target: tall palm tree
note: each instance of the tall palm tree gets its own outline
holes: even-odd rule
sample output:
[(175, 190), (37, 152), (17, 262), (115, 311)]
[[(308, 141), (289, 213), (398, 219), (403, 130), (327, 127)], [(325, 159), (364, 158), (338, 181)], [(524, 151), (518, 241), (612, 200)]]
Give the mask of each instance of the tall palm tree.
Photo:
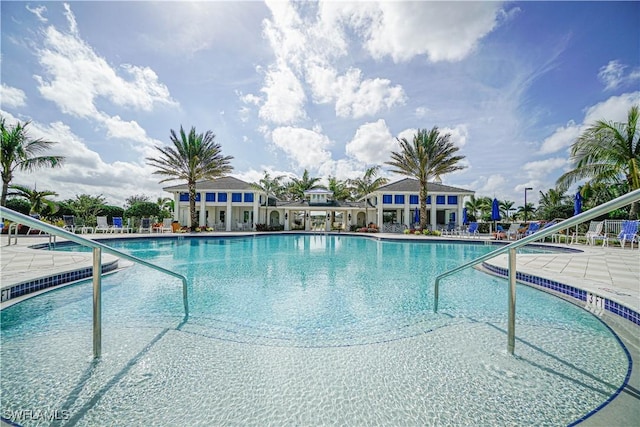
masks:
[(56, 192), (47, 190), (43, 191), (37, 191), (36, 188), (32, 189), (19, 185), (11, 185), (10, 188), (15, 191), (8, 192), (7, 196), (15, 196), (22, 197), (28, 200), (30, 204), (30, 209), (29, 214), (32, 215), (36, 214), (41, 215), (45, 208), (49, 208), (50, 213), (55, 213), (58, 209), (58, 205), (54, 202), (46, 198), (50, 196), (59, 196)]
[(173, 146), (163, 147), (156, 147), (160, 154), (158, 158), (146, 158), (149, 165), (158, 168), (152, 173), (166, 177), (159, 181), (160, 183), (173, 180), (186, 180), (189, 194), (189, 205), (192, 231), (199, 225), (195, 206), (196, 192), (196, 182), (200, 180), (213, 179), (226, 175), (233, 169), (229, 162), (234, 157), (221, 155), (221, 146), (214, 141), (215, 136), (210, 130), (202, 134), (197, 134), (194, 126), (187, 135), (181, 125), (179, 135), (172, 129), (169, 134)]
[(566, 218), (570, 217), (573, 211), (573, 201), (571, 197), (565, 194), (564, 190), (561, 188), (557, 188), (553, 189), (549, 189), (547, 192), (539, 191), (540, 198), (537, 211), (538, 217), (548, 220), (552, 220), (556, 218)]
[(459, 149), (450, 140), (450, 134), (441, 135), (437, 127), (433, 127), (430, 131), (419, 129), (411, 143), (404, 138), (397, 140), (400, 144), (400, 151), (391, 153), (391, 161), (385, 163), (393, 167), (393, 172), (414, 178), (419, 181), (420, 221), (420, 227), (425, 229), (427, 220), (427, 207), (428, 179), (438, 176), (442, 176), (448, 173), (463, 169), (464, 166), (457, 164), (465, 157), (456, 155)]
[(490, 220), (493, 199), (487, 196), (482, 196), (477, 199), (478, 206), (481, 212), (481, 218), (484, 220)]
[(285, 177), (284, 175), (280, 175), (273, 177), (265, 169), (264, 176), (256, 183), (250, 184), (252, 188), (261, 191), (265, 194), (265, 205), (266, 209), (265, 216), (265, 224), (269, 224), (268, 217), (269, 197), (277, 194), (281, 191), (282, 185), (282, 181)]
[[(611, 185), (626, 183), (629, 191), (640, 189), (640, 133), (637, 127), (640, 106), (636, 105), (630, 108), (626, 123), (617, 122), (597, 121), (583, 132), (573, 144), (570, 151), (570, 160), (576, 167), (562, 175), (557, 181), (557, 185), (567, 188), (572, 184), (582, 179), (589, 179), (593, 182)], [(638, 203), (634, 201), (629, 214), (631, 220), (638, 217)]]
[(514, 210), (513, 205), (514, 207), (515, 201), (505, 200), (503, 201), (499, 201), (499, 205), (501, 214), (508, 220), (510, 217), (510, 211)]
[(175, 204), (174, 200), (171, 198), (167, 197), (161, 198), (163, 197), (158, 197), (156, 203), (159, 207), (160, 209), (166, 213), (173, 213)]
[(380, 170), (380, 165), (370, 167), (366, 170), (362, 178), (353, 179), (348, 181), (348, 183), (351, 187), (351, 191), (353, 194), (353, 198), (360, 199), (372, 193), (382, 186), (388, 183), (388, 179), (383, 177), (377, 177)]
[[(517, 216), (520, 217), (520, 216), (527, 217), (527, 220), (531, 220), (534, 219), (534, 215), (532, 215), (535, 210), (533, 203), (527, 203), (526, 205), (522, 206), (518, 206), (517, 211)], [(526, 216), (525, 214), (526, 211)]]
[(310, 177), (307, 169), (305, 169), (303, 175), (301, 179), (296, 178), (292, 178), (288, 189), (291, 194), (296, 198), (300, 199), (304, 199), (304, 192), (308, 190), (323, 188), (325, 188), (321, 185), (317, 183), (322, 179), (318, 177)]
[(63, 163), (65, 157), (59, 156), (39, 156), (39, 154), (52, 147), (56, 142), (49, 141), (42, 139), (30, 139), (27, 132), (27, 126), (31, 123), (29, 122), (22, 124), (19, 122), (12, 126), (7, 126), (4, 117), (0, 117), (0, 129), (2, 137), (1, 142), (1, 156), (0, 163), (2, 167), (2, 172), (1, 172), (3, 184), (0, 200), (0, 205), (5, 207), (8, 189), (16, 169), (24, 171), (32, 171), (44, 167), (60, 167)]

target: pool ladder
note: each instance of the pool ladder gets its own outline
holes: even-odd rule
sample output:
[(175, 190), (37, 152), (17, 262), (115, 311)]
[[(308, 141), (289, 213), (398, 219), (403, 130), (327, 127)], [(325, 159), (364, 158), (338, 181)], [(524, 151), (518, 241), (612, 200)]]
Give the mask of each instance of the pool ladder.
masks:
[(120, 251), (108, 246), (89, 239), (84, 238), (68, 231), (17, 212), (0, 206), (0, 214), (2, 219), (9, 219), (18, 224), (23, 224), (42, 231), (48, 233), (50, 241), (52, 236), (60, 236), (81, 245), (91, 247), (93, 251), (93, 350), (94, 358), (99, 358), (101, 354), (101, 282), (102, 270), (101, 255), (102, 251), (150, 268), (177, 278), (181, 279), (182, 283), (184, 311), (186, 320), (189, 316), (187, 277), (126, 253)]
[(640, 189), (638, 189), (558, 223), (543, 229), (505, 246), (501, 247), (482, 256), (437, 276), (434, 285), (434, 312), (438, 311), (440, 280), (455, 273), (478, 264), (502, 254), (508, 253), (508, 273), (509, 285), (508, 310), (507, 350), (509, 354), (514, 355), (515, 338), (516, 274), (516, 253), (518, 248), (528, 244), (552, 235), (559, 231), (579, 224), (633, 203), (640, 201)]

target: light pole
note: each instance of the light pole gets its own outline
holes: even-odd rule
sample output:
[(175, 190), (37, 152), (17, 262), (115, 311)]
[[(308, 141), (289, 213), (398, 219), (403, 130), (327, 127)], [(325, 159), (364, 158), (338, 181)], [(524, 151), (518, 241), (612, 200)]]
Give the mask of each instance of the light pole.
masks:
[(529, 190), (533, 190), (533, 188), (531, 187), (525, 187), (524, 192), (524, 221), (526, 224), (527, 220), (527, 191)]

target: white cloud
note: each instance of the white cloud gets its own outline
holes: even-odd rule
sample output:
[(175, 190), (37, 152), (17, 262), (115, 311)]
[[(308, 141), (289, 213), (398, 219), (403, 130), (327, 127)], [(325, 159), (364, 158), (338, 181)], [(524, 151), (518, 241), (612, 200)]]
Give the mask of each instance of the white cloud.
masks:
[(31, 7), (27, 5), (25, 6), (27, 10), (35, 15), (39, 21), (44, 23), (48, 22), (48, 20), (44, 15), (47, 11), (47, 10), (46, 6), (41, 6)]
[(567, 163), (569, 159), (556, 157), (543, 160), (528, 162), (524, 164), (522, 168), (526, 173), (529, 178), (533, 180), (540, 179), (544, 178), (553, 172), (564, 167)]
[(304, 110), (304, 103), (306, 99), (302, 86), (290, 68), (284, 65), (282, 65), (277, 68), (271, 69), (267, 72), (265, 85), (261, 90), (266, 96), (266, 100), (260, 109), (259, 114), (260, 118), (264, 120), (278, 125), (289, 124), (294, 124), (306, 118), (306, 114)]
[(573, 144), (582, 131), (582, 127), (577, 125), (571, 120), (566, 126), (557, 128), (553, 134), (544, 140), (539, 151), (539, 154), (548, 154), (557, 152), (568, 147)]
[(48, 26), (44, 32), (44, 47), (36, 50), (36, 56), (46, 72), (46, 76), (35, 75), (39, 91), (44, 98), (53, 102), (64, 112), (78, 117), (95, 118), (100, 116), (96, 105), (98, 99), (103, 98), (120, 107), (149, 111), (157, 104), (177, 106), (177, 102), (172, 99), (166, 86), (158, 81), (158, 75), (148, 67), (140, 67), (128, 64), (121, 65), (120, 69), (131, 78), (127, 79), (122, 77), (80, 37), (74, 15), (67, 4), (65, 4), (67, 21), (69, 25), (69, 32), (65, 33), (59, 31), (53, 26)]
[(376, 2), (377, 10), (372, 6), (366, 19), (360, 19), (358, 28), (365, 37), (365, 46), (376, 60), (388, 55), (396, 62), (408, 61), (414, 57), (427, 54), (431, 61), (459, 61), (471, 53), (481, 39), (495, 28), (501, 4), (497, 2)]
[(8, 86), (3, 83), (0, 87), (0, 102), (2, 105), (2, 107), (18, 108), (26, 105), (26, 96), (24, 92), (20, 89)]
[(339, 76), (333, 88), (336, 95), (336, 113), (338, 117), (345, 117), (360, 118), (376, 114), (385, 109), (389, 109), (393, 106), (403, 104), (406, 99), (405, 93), (401, 86), (395, 86), (391, 87), (391, 81), (379, 78), (362, 80), (362, 72), (357, 69), (351, 69), (343, 76)]
[(316, 168), (321, 164), (331, 159), (331, 154), (327, 149), (332, 143), (326, 136), (312, 130), (290, 127), (280, 127), (273, 130), (271, 137), (274, 144), (281, 149), (295, 162), (294, 166), (301, 169), (304, 168), (311, 169)]
[(462, 124), (457, 126), (454, 128), (444, 127), (439, 129), (441, 135), (450, 134), (450, 140), (455, 146), (460, 147), (465, 147), (468, 136), (468, 128), (466, 124)]
[(640, 80), (640, 68), (635, 68), (625, 75), (625, 70), (629, 67), (616, 60), (611, 60), (608, 64), (600, 68), (598, 75), (598, 78), (605, 84), (605, 90), (612, 90), (630, 83), (636, 80)]
[[(56, 122), (46, 125), (33, 121), (28, 128), (28, 133), (31, 138), (41, 138), (57, 142), (48, 153), (52, 155), (60, 155), (66, 157), (62, 167), (53, 169), (47, 168), (40, 169), (35, 173), (16, 171), (13, 183), (29, 186), (36, 185), (40, 188), (55, 191), (60, 195), (55, 200), (66, 200), (80, 194), (103, 195), (110, 204), (122, 205), (127, 197), (136, 194), (145, 194), (152, 198), (163, 196), (163, 192), (156, 176), (152, 175), (153, 169), (145, 164), (117, 161), (110, 163), (105, 162), (98, 153), (88, 148), (87, 144), (80, 137), (73, 133), (68, 125), (60, 122)], [(0, 111), (9, 123), (14, 123), (18, 120), (8, 112)]]
[(391, 134), (384, 120), (381, 119), (375, 122), (367, 123), (360, 126), (357, 130), (352, 140), (345, 145), (346, 154), (360, 162), (367, 164), (381, 164), (389, 160), (390, 152), (397, 149), (398, 145), (396, 140)]

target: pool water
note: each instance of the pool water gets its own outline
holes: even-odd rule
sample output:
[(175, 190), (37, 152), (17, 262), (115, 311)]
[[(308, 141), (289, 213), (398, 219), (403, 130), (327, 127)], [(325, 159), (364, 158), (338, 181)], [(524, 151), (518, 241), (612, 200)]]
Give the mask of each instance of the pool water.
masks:
[[(433, 282), (436, 275), (492, 250), (490, 246), (471, 244), (380, 241), (362, 237), (329, 235), (278, 235), (249, 238), (197, 238), (115, 241), (108, 244), (185, 275), (189, 281), (190, 317), (184, 320), (180, 281), (139, 265), (103, 278), (103, 356), (99, 362), (92, 361), (92, 293), (90, 281), (45, 294), (1, 310), (1, 374), (3, 418), (20, 408), (65, 411), (56, 425), (325, 425), (332, 424), (351, 425), (567, 425), (585, 416), (601, 405), (624, 384), (629, 364), (624, 347), (602, 322), (581, 308), (526, 286), (517, 286), (516, 357), (506, 354), (507, 281), (470, 269), (442, 280), (439, 313), (433, 314)], [(37, 420), (19, 420), (23, 425), (44, 425)]]

